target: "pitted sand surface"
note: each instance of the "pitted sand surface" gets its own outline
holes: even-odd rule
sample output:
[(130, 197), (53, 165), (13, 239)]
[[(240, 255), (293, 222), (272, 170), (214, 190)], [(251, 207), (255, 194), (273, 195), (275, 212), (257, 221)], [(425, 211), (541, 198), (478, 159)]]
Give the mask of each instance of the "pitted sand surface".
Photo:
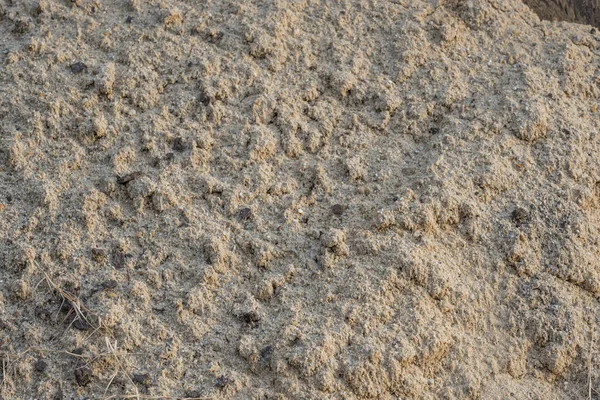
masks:
[(0, 391), (3, 399), (166, 398), (248, 399), (584, 399), (600, 392), (599, 337), (600, 325), (600, 231), (599, 36), (590, 26), (544, 21), (518, 0), (180, 1), (62, 0), (0, 1), (0, 352), (3, 364)]

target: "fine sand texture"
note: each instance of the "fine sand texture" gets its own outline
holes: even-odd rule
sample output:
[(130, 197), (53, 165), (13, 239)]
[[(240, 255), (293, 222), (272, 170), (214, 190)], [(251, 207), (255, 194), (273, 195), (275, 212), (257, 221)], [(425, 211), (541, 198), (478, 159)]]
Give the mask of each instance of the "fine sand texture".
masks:
[(5, 399), (384, 399), (599, 399), (600, 385), (600, 34), (589, 25), (544, 21), (519, 0), (0, 0), (0, 398)]

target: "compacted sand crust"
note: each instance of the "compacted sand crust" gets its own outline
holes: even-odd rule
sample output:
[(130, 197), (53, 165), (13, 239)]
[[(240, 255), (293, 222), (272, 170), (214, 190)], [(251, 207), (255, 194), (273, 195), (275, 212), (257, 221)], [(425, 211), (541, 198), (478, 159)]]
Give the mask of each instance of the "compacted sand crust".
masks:
[(600, 110), (600, 35), (589, 26), (542, 21), (519, 0), (412, 0), (284, 1), (0, 0), (0, 394), (3, 399), (163, 398), (250, 399), (561, 399), (596, 397), (600, 391)]

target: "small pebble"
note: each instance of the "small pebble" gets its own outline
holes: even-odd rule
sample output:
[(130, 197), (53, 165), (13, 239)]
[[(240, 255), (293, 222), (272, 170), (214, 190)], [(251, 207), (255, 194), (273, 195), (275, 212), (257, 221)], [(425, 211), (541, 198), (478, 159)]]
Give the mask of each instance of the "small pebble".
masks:
[(72, 354), (78, 355), (82, 355), (84, 351), (85, 350), (81, 347), (79, 347), (71, 351)]
[(102, 283), (102, 288), (106, 290), (107, 289), (112, 289), (116, 288), (118, 284), (116, 280), (112, 279)]
[(518, 207), (516, 208), (515, 208), (511, 215), (512, 219), (517, 225), (521, 225), (529, 221), (529, 214), (528, 210), (522, 207)]
[(77, 74), (78, 74), (84, 71), (87, 71), (87, 65), (81, 62), (76, 62), (72, 64), (71, 64), (70, 68), (72, 73)]
[(260, 316), (255, 312), (251, 311), (251, 312), (244, 313), (241, 317), (242, 320), (246, 323), (254, 327), (256, 327), (260, 321)]
[(125, 267), (126, 261), (126, 255), (119, 251), (115, 251), (113, 254), (112, 260), (113, 264), (116, 269), (121, 269)]
[(222, 375), (218, 377), (215, 383), (215, 386), (219, 388), (223, 388), (231, 383), (230, 378), (224, 375)]
[(146, 373), (141, 373), (143, 374), (133, 374), (132, 379), (133, 382), (137, 384), (144, 385), (149, 385), (150, 381), (150, 375)]
[(346, 207), (340, 204), (336, 204), (334, 205), (333, 205), (331, 210), (334, 215), (340, 216), (345, 213)]
[(174, 151), (180, 152), (184, 152), (186, 150), (186, 146), (183, 138), (182, 137), (178, 137), (174, 139), (172, 147)]
[(79, 386), (85, 386), (89, 384), (91, 380), (92, 376), (92, 372), (90, 368), (85, 366), (81, 366), (81, 367), (76, 368), (74, 372), (75, 378)]
[(193, 390), (191, 391), (186, 391), (185, 393), (185, 397), (188, 398), (193, 399), (202, 398), (203, 393), (199, 390)]
[(40, 359), (35, 364), (35, 368), (37, 372), (43, 373), (46, 369), (47, 368), (47, 364), (44, 360)]
[(128, 16), (125, 21), (128, 25), (129, 24), (133, 21), (133, 17), (132, 16)]
[(210, 97), (202, 90), (199, 95), (198, 97), (198, 101), (204, 106), (209, 106), (211, 102)]
[(78, 318), (73, 322), (73, 326), (77, 329), (81, 331), (86, 331), (90, 329), (92, 327), (91, 326), (88, 322), (83, 319)]
[(268, 361), (271, 357), (274, 351), (273, 346), (269, 345), (268, 345), (261, 350), (260, 355), (260, 360), (263, 362)]
[(239, 217), (241, 221), (245, 221), (251, 218), (252, 214), (252, 210), (249, 208), (242, 208), (239, 212)]

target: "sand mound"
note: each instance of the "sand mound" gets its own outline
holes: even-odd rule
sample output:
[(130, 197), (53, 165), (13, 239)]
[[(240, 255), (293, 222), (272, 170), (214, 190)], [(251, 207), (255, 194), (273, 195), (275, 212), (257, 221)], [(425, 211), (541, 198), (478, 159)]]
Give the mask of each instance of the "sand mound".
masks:
[(0, 0), (0, 317), (1, 395), (7, 399), (72, 399), (158, 396), (221, 399), (468, 399), (584, 398), (599, 391), (600, 235), (599, 35), (587, 26), (543, 21), (518, 0), (274, 1)]

